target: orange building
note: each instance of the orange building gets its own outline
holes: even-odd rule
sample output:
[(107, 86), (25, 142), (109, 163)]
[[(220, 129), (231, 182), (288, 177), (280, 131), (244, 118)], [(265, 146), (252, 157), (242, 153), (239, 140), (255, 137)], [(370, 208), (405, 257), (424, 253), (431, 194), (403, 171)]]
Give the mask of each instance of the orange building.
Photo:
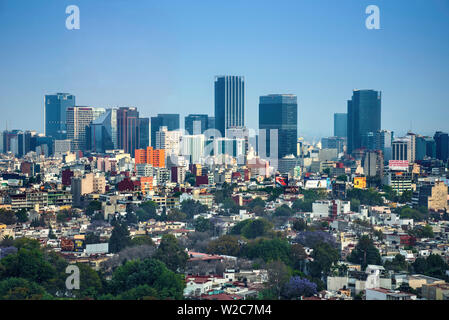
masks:
[(146, 150), (144, 149), (136, 149), (135, 152), (135, 164), (149, 164), (153, 166), (154, 167), (158, 167), (162, 168), (165, 167), (165, 150), (163, 149), (153, 149), (150, 145)]
[(143, 194), (147, 194), (149, 191), (153, 190), (153, 177), (141, 177), (140, 179), (140, 183), (141, 191)]

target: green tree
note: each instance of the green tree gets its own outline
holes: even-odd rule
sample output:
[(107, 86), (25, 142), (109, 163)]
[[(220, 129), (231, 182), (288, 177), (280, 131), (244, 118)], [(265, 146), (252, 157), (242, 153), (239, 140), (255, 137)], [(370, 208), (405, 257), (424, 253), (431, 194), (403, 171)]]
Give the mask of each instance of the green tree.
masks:
[(415, 273), (424, 274), (433, 277), (447, 279), (445, 272), (449, 267), (447, 263), (443, 259), (440, 255), (435, 254), (431, 254), (426, 258), (420, 257), (416, 259), (412, 266)]
[(256, 207), (260, 207), (265, 208), (266, 204), (266, 202), (259, 197), (255, 197), (248, 205), (248, 207), (252, 212)]
[(245, 220), (238, 223), (234, 226), (230, 233), (237, 235), (242, 235), (246, 238), (253, 239), (257, 237), (266, 236), (272, 230), (273, 226), (268, 220), (261, 218), (252, 220), (250, 219)]
[(148, 245), (153, 246), (155, 245), (152, 239), (149, 235), (141, 235), (134, 237), (131, 241), (131, 245), (133, 246)]
[(399, 202), (402, 203), (407, 203), (411, 202), (413, 193), (411, 190), (406, 190), (400, 195), (399, 200)]
[(41, 218), (37, 217), (31, 221), (33, 222), (30, 223), (30, 227), (36, 228), (41, 227), (45, 227), (46, 225), (45, 221), (43, 216), (39, 217)]
[(364, 270), (368, 264), (381, 265), (381, 259), (380, 254), (378, 250), (374, 245), (373, 241), (367, 236), (362, 236), (359, 240), (357, 244), (348, 257), (347, 260), (353, 263), (360, 264)]
[(100, 201), (94, 200), (92, 201), (90, 201), (86, 209), (86, 215), (91, 216), (96, 212), (94, 211), (98, 211), (102, 209), (102, 204)]
[(430, 225), (427, 225), (423, 226), (417, 226), (412, 230), (409, 231), (409, 234), (417, 238), (434, 238), (434, 235), (432, 227)]
[(34, 282), (21, 278), (10, 277), (0, 281), (0, 300), (37, 300), (48, 299), (52, 297), (47, 293), (43, 287), (39, 285)]
[(109, 248), (110, 252), (115, 253), (119, 252), (120, 251), (126, 247), (130, 245), (130, 234), (126, 224), (124, 223), (116, 222), (112, 231), (111, 238), (110, 236), (109, 243)]
[(302, 231), (307, 230), (308, 226), (307, 227), (307, 222), (303, 219), (302, 219), (298, 218), (300, 219), (295, 219), (293, 222), (292, 228), (296, 231)]
[(408, 264), (403, 255), (399, 254), (398, 253), (390, 263), (390, 261), (386, 261), (385, 264), (385, 268), (389, 270), (392, 270), (396, 272), (403, 271), (407, 271), (408, 267)]
[(2, 241), (0, 243), (0, 247), (10, 247), (14, 245), (14, 241), (15, 242), (13, 237), (8, 235), (4, 235), (6, 236), (3, 236)]
[(167, 220), (170, 221), (179, 221), (183, 222), (186, 221), (187, 217), (187, 215), (179, 210), (177, 209), (172, 209), (168, 215), (167, 216)]
[(103, 285), (100, 277), (98, 273), (89, 266), (81, 263), (76, 263), (80, 271), (80, 290), (76, 292), (76, 298), (88, 298), (95, 299), (98, 295), (102, 293), (103, 288), (102, 287)]
[(350, 204), (350, 210), (353, 212), (359, 212), (360, 206), (360, 200), (356, 199), (351, 199)]
[(48, 238), (51, 239), (55, 239), (57, 238), (52, 229), (51, 223), (49, 226), (49, 231)]
[(198, 217), (194, 222), (195, 231), (200, 232), (205, 232), (210, 230), (214, 227), (213, 226), (209, 219), (204, 218), (202, 217)]
[(400, 218), (405, 219), (413, 219), (416, 221), (422, 221), (426, 218), (426, 214), (419, 210), (411, 208), (407, 206), (405, 206), (401, 208), (399, 214), (400, 214)]
[(265, 219), (261, 218), (249, 221), (251, 222), (247, 224), (243, 227), (242, 231), (242, 235), (247, 238), (249, 239), (253, 239), (259, 237), (268, 235), (268, 233), (272, 230), (273, 226), (270, 222)]
[(291, 265), (291, 247), (287, 240), (279, 238), (271, 239), (265, 239), (261, 238), (254, 241), (249, 242), (242, 250), (241, 255), (250, 259), (260, 258), (267, 262), (278, 260), (282, 261), (287, 265)]
[(355, 189), (348, 190), (347, 193), (347, 199), (350, 199), (352, 202), (354, 198), (355, 199), (359, 200), (361, 204), (366, 205), (383, 205), (384, 203), (382, 196), (376, 190), (372, 188), (366, 190), (364, 189), (353, 188)]
[(205, 205), (202, 205), (199, 201), (191, 200), (193, 199), (189, 199), (181, 202), (181, 211), (186, 214), (188, 220), (192, 220), (194, 216), (198, 214), (208, 212), (209, 208)]
[(333, 265), (337, 263), (340, 259), (340, 255), (339, 251), (328, 243), (324, 242), (319, 242), (313, 247), (312, 256), (313, 260), (308, 266), (311, 276), (315, 278), (320, 278), (324, 275), (325, 276), (329, 274)]
[(150, 219), (154, 219), (158, 220), (158, 216), (156, 212), (156, 210), (158, 206), (154, 201), (147, 201), (143, 203), (142, 203), (136, 211), (137, 220), (140, 222), (148, 221)]
[(230, 235), (224, 235), (219, 238), (211, 241), (210, 241), (207, 248), (207, 252), (213, 254), (220, 254), (232, 256), (239, 256), (240, 252), (240, 248), (238, 240), (238, 238), (234, 236)]
[(17, 253), (8, 255), (0, 260), (0, 279), (11, 278), (22, 278), (41, 285), (44, 285), (56, 276), (57, 272), (56, 268), (50, 262), (46, 260), (43, 253), (40, 249), (23, 247), (19, 249)]
[[(156, 295), (155, 298), (160, 299), (174, 299), (179, 300), (183, 298), (183, 291), (185, 287), (185, 282), (183, 276), (175, 273), (167, 268), (165, 264), (157, 259), (148, 258), (143, 260), (139, 260), (127, 261), (124, 265), (117, 268), (113, 273), (110, 285), (110, 293), (115, 295), (123, 293), (122, 298), (142, 299), (145, 297)], [(147, 288), (139, 288), (146, 285), (154, 289), (154, 291)], [(134, 289), (133, 293), (128, 291)]]
[(85, 239), (85, 244), (93, 244), (100, 243), (100, 236), (95, 234), (96, 233), (90, 232), (86, 234)]
[(226, 212), (235, 214), (238, 213), (240, 208), (235, 201), (231, 198), (227, 198), (223, 200), (223, 208)]
[(16, 223), (17, 219), (17, 218), (13, 211), (8, 210), (0, 209), (0, 224), (4, 224), (9, 225)]
[(28, 222), (28, 214), (26, 210), (25, 209), (21, 209), (17, 212), (16, 213), (17, 221), (21, 223), (25, 223)]
[(156, 289), (146, 284), (142, 285), (140, 285), (127, 291), (120, 293), (117, 297), (118, 300), (157, 300), (159, 296), (159, 295)]
[(177, 239), (171, 234), (165, 234), (162, 238), (159, 246), (155, 255), (155, 258), (165, 263), (166, 267), (175, 272), (178, 270), (184, 270), (188, 259), (188, 256), (184, 249), (179, 244)]
[(293, 211), (288, 205), (284, 204), (283, 205), (277, 208), (276, 209), (274, 213), (275, 216), (285, 216), (289, 217), (289, 216), (293, 215), (294, 212)]

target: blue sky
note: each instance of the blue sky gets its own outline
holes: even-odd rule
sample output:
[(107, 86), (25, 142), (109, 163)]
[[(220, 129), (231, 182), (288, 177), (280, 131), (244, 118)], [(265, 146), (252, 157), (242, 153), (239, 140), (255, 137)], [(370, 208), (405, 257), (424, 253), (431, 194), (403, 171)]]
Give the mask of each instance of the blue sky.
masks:
[[(417, 133), (432, 134), (437, 130), (449, 131), (449, 0), (369, 0), (297, 0), (291, 1), (219, 0), (166, 0), (162, 1), (138, 0), (0, 0), (0, 129), (4, 129), (7, 119), (9, 128), (43, 130), (43, 95), (57, 92), (69, 92), (76, 95), (77, 104), (101, 107), (137, 106), (143, 116), (152, 116), (158, 113), (180, 113), (182, 117), (190, 113), (206, 113), (213, 115), (213, 81), (215, 75), (244, 75), (246, 80), (246, 121), (248, 127), (258, 128), (258, 96), (273, 93), (290, 93), (298, 95), (299, 133), (308, 137), (333, 135), (333, 112), (346, 112), (346, 102), (351, 96), (353, 88), (382, 90), (382, 127), (402, 134), (411, 128)], [(80, 8), (81, 29), (69, 31), (65, 28), (66, 6), (73, 4)], [(379, 6), (381, 30), (368, 30), (365, 26), (365, 8), (371, 4)]]

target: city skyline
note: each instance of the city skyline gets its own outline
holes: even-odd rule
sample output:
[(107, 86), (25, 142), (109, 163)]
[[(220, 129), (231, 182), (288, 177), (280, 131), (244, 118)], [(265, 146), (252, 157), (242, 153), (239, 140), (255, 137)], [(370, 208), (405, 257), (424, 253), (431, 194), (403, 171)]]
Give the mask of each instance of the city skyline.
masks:
[[(381, 30), (367, 30), (364, 24), (366, 2), (357, 3), (321, 1), (315, 4), (303, 1), (274, 3), (262, 2), (257, 8), (247, 3), (206, 4), (200, 3), (167, 5), (136, 1), (133, 6), (117, 3), (75, 1), (81, 12), (81, 29), (70, 31), (64, 27), (66, 3), (50, 3), (44, 7), (36, 3), (3, 1), (0, 8), (2, 37), (8, 50), (1, 51), (0, 57), (4, 64), (0, 84), (8, 94), (0, 97), (0, 105), (4, 115), (0, 129), (17, 129), (28, 129), (44, 132), (43, 95), (66, 91), (76, 96), (78, 105), (105, 107), (137, 107), (146, 118), (161, 113), (179, 113), (182, 118), (192, 113), (213, 115), (214, 103), (213, 77), (222, 74), (237, 74), (245, 77), (245, 115), (247, 128), (257, 128), (258, 118), (253, 116), (257, 112), (259, 96), (277, 93), (298, 95), (298, 132), (300, 136), (319, 137), (332, 136), (334, 113), (345, 112), (348, 93), (354, 89), (373, 89), (383, 92), (383, 129), (393, 130), (401, 135), (410, 130), (431, 136), (436, 130), (449, 131), (445, 120), (449, 112), (444, 84), (449, 81), (449, 68), (444, 62), (449, 50), (448, 44), (440, 39), (447, 37), (449, 9), (447, 2), (433, 1), (429, 3), (396, 1), (392, 3), (377, 0), (381, 13)], [(249, 13), (254, 25), (244, 24), (239, 33), (236, 27), (215, 26), (217, 37), (204, 26), (232, 12), (238, 22)], [(263, 17), (279, 7), (286, 17), (277, 14), (271, 17), (272, 23), (265, 26)], [(64, 43), (59, 47), (51, 47), (57, 41)], [(330, 10), (316, 10), (319, 5)], [(15, 42), (18, 37), (25, 41)], [(213, 14), (203, 15), (207, 10)], [(131, 24), (130, 17), (136, 18)]]

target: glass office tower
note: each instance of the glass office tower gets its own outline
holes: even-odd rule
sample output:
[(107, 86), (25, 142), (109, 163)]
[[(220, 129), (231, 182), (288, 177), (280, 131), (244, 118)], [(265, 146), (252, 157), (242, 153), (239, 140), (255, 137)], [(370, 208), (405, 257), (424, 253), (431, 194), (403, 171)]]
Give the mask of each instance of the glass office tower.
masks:
[(209, 118), (207, 114), (191, 114), (185, 117), (185, 130), (189, 133), (187, 134), (191, 135), (201, 134), (209, 128), (208, 124)]
[(130, 108), (126, 107), (120, 107), (117, 112), (117, 138), (118, 148), (124, 150), (125, 153), (129, 153), (133, 158), (135, 151), (139, 146), (140, 132), (140, 128), (139, 113), (135, 107)]
[[(263, 137), (265, 135), (266, 156), (271, 158), (276, 157), (276, 154), (273, 154), (272, 145), (272, 137), (269, 130), (278, 130), (277, 146), (277, 158), (279, 159), (287, 155), (296, 155), (297, 147), (297, 117), (298, 113), (297, 106), (297, 96), (288, 94), (272, 94), (274, 95), (261, 96), (259, 106), (259, 130), (266, 129), (265, 134), (259, 131), (259, 137)], [(263, 147), (263, 141), (259, 141), (259, 146)]]
[(372, 90), (354, 90), (353, 93), (352, 99), (348, 101), (347, 124), (348, 146), (348, 153), (350, 154), (355, 150), (364, 147), (370, 147), (364, 144), (370, 141), (369, 137), (377, 132), (381, 129), (381, 92)]
[(117, 132), (117, 109), (107, 109), (106, 112), (92, 122), (90, 131), (91, 133), (91, 150), (95, 152), (103, 153), (107, 150), (118, 149)]
[(240, 76), (215, 76), (215, 128), (221, 133), (222, 137), (225, 137), (226, 129), (233, 128), (239, 128), (244, 127), (244, 98), (245, 94), (244, 81), (244, 77)]
[(45, 95), (44, 104), (45, 102), (45, 108), (44, 112), (45, 118), (45, 135), (49, 137), (53, 137), (54, 139), (63, 140), (67, 138), (67, 123), (66, 119), (67, 109), (75, 106), (75, 96), (68, 93), (57, 93), (54, 95)]
[(436, 158), (445, 162), (448, 160), (449, 156), (449, 137), (448, 133), (437, 131), (434, 135), (434, 139), (436, 146)]
[(337, 137), (347, 137), (347, 114), (345, 113), (335, 113), (334, 116), (334, 136)]

